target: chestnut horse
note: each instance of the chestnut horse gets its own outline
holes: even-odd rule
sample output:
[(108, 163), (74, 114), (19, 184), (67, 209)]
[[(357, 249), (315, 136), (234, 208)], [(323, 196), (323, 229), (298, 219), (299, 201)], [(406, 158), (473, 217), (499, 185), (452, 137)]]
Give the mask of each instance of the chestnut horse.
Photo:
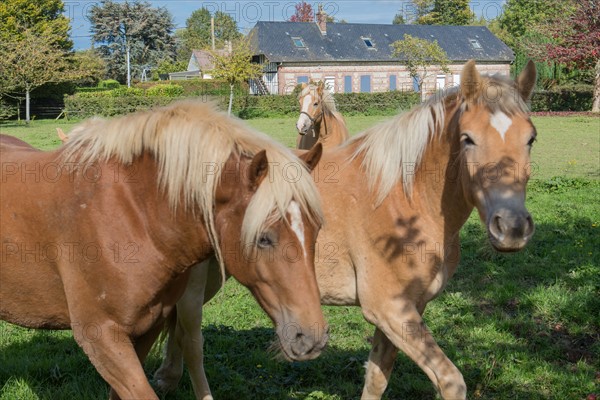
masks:
[(325, 150), (335, 147), (348, 140), (349, 134), (344, 120), (340, 113), (336, 111), (336, 106), (333, 96), (325, 90), (324, 82), (320, 81), (317, 85), (313, 83), (308, 84), (304, 83), (298, 98), (300, 105), (300, 115), (296, 125), (299, 135), (297, 139), (297, 149), (309, 149), (317, 143), (322, 143)]
[[(314, 267), (314, 244), (322, 219), (318, 192), (305, 166), (290, 151), (259, 132), (203, 103), (185, 102), (108, 121), (92, 120), (75, 127), (67, 144), (52, 152), (41, 152), (16, 139), (1, 138), (2, 175), (0, 183), (1, 212), (0, 319), (29, 328), (72, 329), (75, 339), (111, 388), (111, 399), (157, 399), (145, 376), (141, 365), (167, 317), (185, 289), (192, 265), (214, 256), (219, 262), (216, 275), (231, 274), (248, 288), (275, 324), (282, 352), (292, 361), (318, 357), (327, 340), (327, 329), (320, 306)], [(319, 159), (320, 146), (304, 158), (311, 169)], [(285, 246), (300, 249), (294, 258), (286, 257)], [(285, 169), (297, 168), (293, 180)], [(295, 326), (292, 339), (288, 326)]]
[[(360, 305), (365, 318), (376, 327), (373, 344), (366, 367), (366, 379), (361, 399), (379, 399), (385, 390), (399, 349), (409, 356), (428, 376), (443, 399), (466, 399), (466, 387), (462, 374), (446, 356), (424, 324), (422, 315), (428, 302), (438, 296), (456, 270), (460, 256), (459, 231), (475, 207), (486, 227), (491, 246), (499, 252), (518, 251), (524, 247), (534, 232), (533, 220), (524, 205), (526, 184), (529, 178), (530, 151), (537, 132), (528, 116), (525, 102), (530, 96), (535, 83), (536, 73), (534, 64), (530, 61), (515, 82), (499, 76), (481, 76), (471, 60), (464, 67), (461, 77), (462, 86), (433, 97), (424, 104), (366, 131), (343, 146), (325, 153), (318, 167), (313, 173), (322, 196), (327, 223), (318, 236), (317, 249), (329, 257), (316, 259), (317, 276), (323, 305)], [(204, 298), (193, 299), (193, 292), (186, 293), (177, 305), (177, 324), (172, 328), (186, 350), (195, 349), (201, 364), (201, 345), (194, 347), (193, 327), (200, 325), (201, 315), (189, 306), (207, 301), (219, 285), (218, 269), (212, 268), (205, 262), (194, 274), (209, 274), (209, 280), (190, 278), (190, 288), (205, 294)], [(162, 383), (165, 387), (176, 383), (178, 377), (167, 373), (181, 364), (181, 351), (170, 337), (160, 372), (172, 380)], [(208, 387), (197, 390), (206, 378), (193, 374), (200, 369), (188, 364), (197, 399), (210, 400)], [(331, 175), (331, 164), (340, 167), (335, 175)], [(207, 283), (207, 287), (199, 290), (194, 282)], [(334, 255), (328, 246), (333, 243), (338, 247)], [(196, 356), (186, 354), (186, 361)]]

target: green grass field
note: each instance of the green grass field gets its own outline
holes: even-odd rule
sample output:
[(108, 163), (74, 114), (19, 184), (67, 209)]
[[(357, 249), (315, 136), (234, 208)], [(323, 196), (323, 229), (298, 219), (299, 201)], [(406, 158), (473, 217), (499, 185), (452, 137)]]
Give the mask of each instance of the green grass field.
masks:
[[(480, 222), (474, 214), (462, 230), (463, 257), (457, 273), (449, 283), (443, 295), (429, 304), (424, 316), (427, 324), (440, 345), (465, 376), (469, 399), (532, 399), (579, 400), (600, 392), (600, 117), (538, 117), (534, 119), (539, 135), (531, 156), (537, 167), (527, 195), (527, 205), (536, 223), (536, 234), (525, 250), (517, 254), (501, 255), (491, 250)], [(364, 321), (357, 307), (324, 307), (325, 313), (331, 327), (331, 341), (325, 353), (319, 359), (302, 363), (277, 362), (266, 350), (274, 337), (270, 322), (244, 288), (231, 280), (204, 310), (205, 362), (208, 378), (216, 399), (356, 399), (360, 396), (372, 327)], [(67, 332), (35, 331), (0, 323), (0, 399), (103, 399), (108, 393), (106, 385)], [(430, 382), (422, 371), (404, 355), (399, 355), (385, 399), (434, 399), (436, 395)], [(0, 132), (15, 135), (41, 148), (49, 149), (57, 146), (55, 126), (68, 131), (74, 124), (61, 121), (35, 121), (32, 126), (0, 125)], [(294, 144), (294, 120), (289, 119), (248, 120), (253, 126), (289, 145)], [(353, 133), (364, 129), (387, 117), (351, 117), (346, 119)], [(163, 395), (163, 399), (193, 399), (189, 378), (185, 375), (177, 392)], [(145, 366), (150, 378), (160, 362), (160, 352), (154, 351)]]

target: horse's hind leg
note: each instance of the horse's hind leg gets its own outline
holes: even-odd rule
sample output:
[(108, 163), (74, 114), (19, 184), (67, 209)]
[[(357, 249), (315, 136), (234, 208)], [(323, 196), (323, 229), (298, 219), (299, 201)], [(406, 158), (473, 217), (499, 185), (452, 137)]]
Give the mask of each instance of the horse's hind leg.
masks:
[(373, 340), (373, 344), (366, 367), (365, 383), (361, 399), (364, 400), (377, 400), (381, 398), (388, 384), (389, 380), (398, 351), (394, 345), (385, 335), (382, 331), (376, 328)]
[(174, 388), (182, 375), (182, 359), (185, 358), (185, 364), (187, 365), (196, 398), (202, 400), (211, 400), (212, 397), (203, 365), (203, 338), (201, 329), (202, 319), (202, 309), (203, 303), (213, 297), (220, 287), (221, 278), (218, 266), (211, 265), (211, 261), (206, 261), (192, 268), (186, 291), (177, 303), (177, 322), (169, 330), (169, 338), (167, 342), (166, 356), (161, 366), (155, 375), (155, 379), (159, 382), (162, 388)]
[[(154, 381), (157, 387), (161, 391), (170, 391), (175, 389), (183, 373), (183, 357), (180, 346), (176, 343), (177, 316), (170, 316), (167, 320), (168, 335), (165, 347), (164, 358), (159, 368), (154, 375)], [(176, 313), (175, 308), (172, 313)]]

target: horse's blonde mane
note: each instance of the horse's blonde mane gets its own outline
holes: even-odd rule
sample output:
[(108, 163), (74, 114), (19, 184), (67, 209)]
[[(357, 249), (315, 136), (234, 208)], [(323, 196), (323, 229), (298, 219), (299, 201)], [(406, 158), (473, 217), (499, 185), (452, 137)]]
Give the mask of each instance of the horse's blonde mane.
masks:
[[(324, 94), (321, 99), (322, 99), (324, 109), (329, 111), (333, 113), (337, 112), (337, 108), (334, 96), (330, 93), (328, 91), (324, 91)], [(317, 93), (318, 86), (314, 82), (310, 82), (307, 86), (303, 88), (298, 97), (299, 99), (307, 95), (312, 92)]]
[(302, 212), (315, 224), (321, 224), (323, 219), (319, 195), (313, 180), (305, 166), (291, 151), (264, 134), (251, 129), (241, 121), (216, 110), (213, 105), (194, 101), (182, 101), (169, 106), (109, 120), (95, 119), (84, 122), (73, 130), (62, 157), (63, 162), (89, 163), (113, 158), (124, 164), (130, 164), (145, 151), (155, 155), (158, 167), (158, 185), (166, 192), (169, 203), (174, 212), (180, 206), (187, 210), (199, 209), (204, 219), (208, 233), (223, 272), (224, 268), (215, 225), (215, 193), (224, 164), (232, 155), (252, 157), (260, 151), (265, 149), (269, 165), (268, 172), (249, 203), (241, 229), (243, 243), (254, 245), (261, 231), (275, 221), (286, 217), (287, 208), (293, 199), (298, 203)]
[[(375, 204), (379, 206), (401, 178), (404, 191), (409, 197), (411, 195), (416, 171), (429, 142), (436, 134), (441, 136), (446, 120), (445, 99), (451, 96), (458, 96), (460, 92), (459, 86), (440, 91), (432, 96), (422, 104), (415, 107), (411, 110), (379, 124), (352, 138), (347, 144), (359, 143), (352, 158), (363, 156), (362, 164), (372, 191), (377, 188)], [(526, 113), (528, 109), (512, 80), (496, 75), (492, 76), (482, 76), (481, 95), (473, 102), (486, 106), (492, 114), (499, 110), (511, 116), (516, 113)], [(459, 108), (459, 112), (464, 111), (467, 103), (463, 102)]]

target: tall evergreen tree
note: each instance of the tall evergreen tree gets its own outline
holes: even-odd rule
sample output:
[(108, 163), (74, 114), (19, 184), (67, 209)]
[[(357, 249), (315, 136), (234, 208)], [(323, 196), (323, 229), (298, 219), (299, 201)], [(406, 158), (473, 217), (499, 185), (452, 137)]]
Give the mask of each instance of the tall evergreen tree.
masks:
[[(176, 33), (181, 42), (178, 51), (178, 58), (181, 60), (188, 60), (192, 51), (198, 49), (207, 49), (212, 47), (211, 28), (211, 15), (208, 9), (202, 8), (193, 12), (186, 22), (186, 27)], [(242, 35), (238, 30), (237, 22), (228, 14), (218, 10), (214, 15), (215, 33), (215, 48), (223, 48), (226, 42), (233, 42), (240, 39)]]
[(125, 83), (127, 75), (127, 55), (129, 51), (132, 77), (140, 77), (145, 66), (155, 67), (163, 60), (173, 58), (175, 54), (175, 43), (173, 35), (174, 24), (171, 14), (164, 8), (152, 8), (149, 2), (138, 1), (121, 3), (110, 0), (104, 0), (98, 5), (93, 6), (89, 13), (89, 18), (92, 24), (93, 41), (98, 44), (97, 49), (107, 63), (108, 75)]
[(434, 0), (433, 5), (430, 12), (418, 18), (417, 22), (420, 24), (433, 25), (468, 25), (474, 20), (474, 13), (470, 10), (469, 0)]

